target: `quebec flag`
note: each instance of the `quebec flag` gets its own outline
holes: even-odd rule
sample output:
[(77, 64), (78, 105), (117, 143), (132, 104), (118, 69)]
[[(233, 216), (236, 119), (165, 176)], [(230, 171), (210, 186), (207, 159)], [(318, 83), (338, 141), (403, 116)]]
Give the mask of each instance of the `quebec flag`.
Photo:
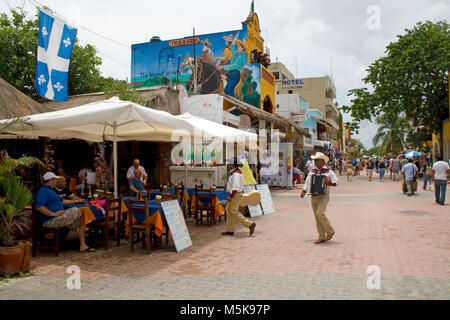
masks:
[(68, 75), (70, 59), (77, 31), (78, 30), (68, 25), (62, 20), (41, 11), (39, 13), (39, 35), (37, 57), (36, 79), (35, 84), (37, 93), (41, 96), (51, 100), (64, 101), (68, 101)]

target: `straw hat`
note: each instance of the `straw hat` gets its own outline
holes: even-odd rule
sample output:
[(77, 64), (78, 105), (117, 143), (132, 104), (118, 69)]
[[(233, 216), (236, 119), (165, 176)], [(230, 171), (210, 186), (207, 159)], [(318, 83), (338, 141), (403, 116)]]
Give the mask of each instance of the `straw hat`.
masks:
[(210, 43), (208, 38), (207, 38), (203, 41), (201, 40), (200, 42), (207, 46), (211, 46), (213, 44)]
[(226, 42), (230, 42), (230, 44), (233, 40), (233, 35), (231, 34), (228, 36), (223, 36), (223, 38)]
[(235, 42), (236, 45), (240, 45), (244, 47), (246, 51), (247, 49), (247, 44), (245, 42), (238, 39), (236, 39)]
[(329, 159), (326, 155), (320, 152), (316, 152), (316, 154), (310, 157), (314, 160), (319, 159), (320, 159), (324, 160), (326, 164), (328, 163)]

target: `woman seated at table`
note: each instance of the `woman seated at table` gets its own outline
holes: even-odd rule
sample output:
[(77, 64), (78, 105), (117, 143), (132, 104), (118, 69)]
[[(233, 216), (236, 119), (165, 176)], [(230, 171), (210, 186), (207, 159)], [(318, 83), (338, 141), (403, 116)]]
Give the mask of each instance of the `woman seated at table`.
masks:
[(143, 183), (141, 180), (142, 172), (139, 170), (135, 170), (134, 172), (134, 176), (130, 181), (130, 188), (131, 196), (139, 198), (140, 197), (140, 193), (145, 190), (145, 188)]

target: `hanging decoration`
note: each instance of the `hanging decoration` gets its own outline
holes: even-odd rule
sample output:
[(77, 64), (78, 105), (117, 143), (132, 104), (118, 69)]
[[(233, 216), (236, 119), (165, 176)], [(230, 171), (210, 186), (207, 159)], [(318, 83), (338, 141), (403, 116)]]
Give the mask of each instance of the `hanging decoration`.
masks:
[(48, 142), (50, 142), (50, 139), (46, 139), (45, 141), (44, 139), (44, 151), (43, 160), (44, 168), (45, 172), (52, 172), (55, 168), (55, 162), (53, 158), (54, 150), (53, 152), (52, 145)]
[(97, 188), (102, 189), (100, 190), (108, 191), (109, 189), (109, 178), (110, 170), (109, 165), (105, 158), (105, 154), (106, 144), (104, 143), (98, 143), (97, 145), (99, 150), (94, 160), (95, 160), (95, 165), (97, 184)]

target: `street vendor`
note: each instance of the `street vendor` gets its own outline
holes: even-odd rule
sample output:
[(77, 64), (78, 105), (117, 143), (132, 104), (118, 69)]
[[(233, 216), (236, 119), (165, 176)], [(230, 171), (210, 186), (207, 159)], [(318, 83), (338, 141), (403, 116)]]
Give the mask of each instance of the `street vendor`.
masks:
[(235, 157), (233, 164), (230, 164), (232, 167), (228, 181), (227, 180), (226, 190), (228, 194), (228, 200), (229, 206), (227, 214), (227, 220), (226, 231), (221, 234), (230, 236), (234, 235), (234, 230), (235, 220), (239, 221), (242, 224), (250, 230), (250, 236), (254, 233), (256, 224), (247, 219), (240, 213), (239, 208), (240, 203), (244, 187), (244, 176), (240, 168), (242, 165), (237, 163), (239, 162)]
[(63, 203), (73, 203), (72, 200), (64, 200), (56, 194), (53, 189), (56, 185), (58, 177), (52, 172), (48, 172), (43, 176), (44, 184), (37, 192), (35, 205), (36, 209), (40, 214), (40, 221), (43, 227), (48, 228), (59, 228), (64, 227), (78, 232), (80, 244), (80, 252), (90, 252), (95, 251), (95, 249), (88, 247), (85, 241), (85, 231), (82, 226), (81, 217), (81, 210), (77, 207), (73, 207), (66, 210), (64, 208)]
[[(325, 214), (326, 208), (329, 201), (329, 191), (327, 188), (324, 194), (313, 194), (311, 197), (311, 204), (315, 217), (317, 230), (320, 237), (314, 242), (317, 244), (331, 240), (335, 232), (328, 219)], [(310, 157), (314, 160), (315, 167), (310, 172), (306, 180), (301, 195), (302, 199), (309, 190), (310, 192), (310, 181), (313, 175), (320, 175), (324, 176), (322, 182), (328, 186), (337, 186), (338, 180), (334, 172), (325, 165), (328, 161), (328, 157), (321, 152), (317, 152), (314, 156)]]

